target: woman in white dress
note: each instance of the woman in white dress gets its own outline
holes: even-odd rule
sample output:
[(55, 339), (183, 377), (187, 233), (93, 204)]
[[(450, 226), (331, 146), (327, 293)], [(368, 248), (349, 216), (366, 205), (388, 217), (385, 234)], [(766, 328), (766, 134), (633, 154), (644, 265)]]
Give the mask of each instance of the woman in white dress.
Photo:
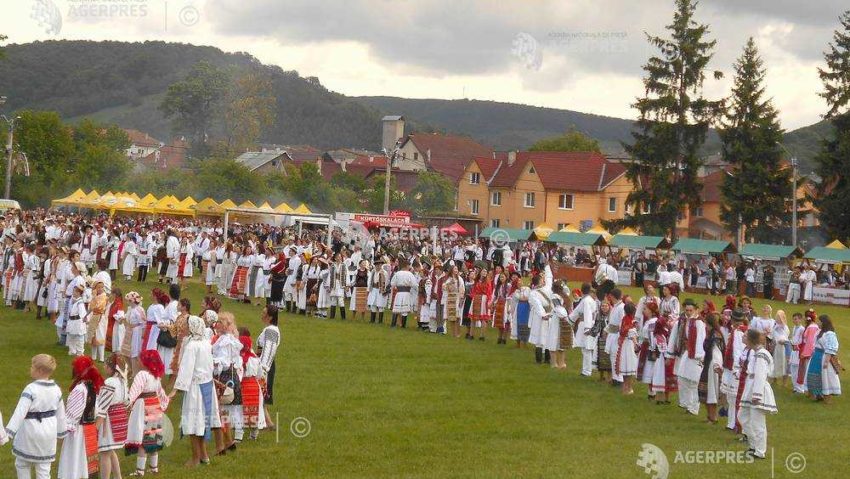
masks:
[(774, 367), (769, 373), (769, 377), (775, 385), (777, 379), (781, 379), (782, 386), (786, 385), (789, 376), (788, 367), (788, 362), (789, 358), (787, 354), (786, 348), (790, 340), (790, 331), (787, 324), (786, 313), (782, 310), (778, 310), (776, 313), (775, 323), (770, 334), (774, 346), (773, 353)]
[(238, 340), (238, 333), (233, 315), (228, 312), (221, 312), (215, 327), (218, 337), (212, 348), (214, 371), (214, 377), (218, 383), (232, 387), (234, 395), (232, 401), (226, 405), (221, 405), (221, 421), (230, 426), (229, 430), (218, 429), (214, 430), (217, 449), (216, 454), (221, 456), (224, 451), (234, 447), (235, 441), (232, 435), (233, 428), (242, 428), (243, 424), (241, 384), (241, 379), (244, 373), (241, 358), (242, 343)]
[(130, 361), (131, 369), (133, 374), (137, 373), (140, 369), (139, 356), (142, 350), (142, 342), (145, 329), (146, 317), (145, 311), (142, 305), (142, 296), (133, 290), (125, 295), (125, 299), (127, 303), (125, 338), (121, 350), (122, 354)]
[(207, 288), (207, 294), (213, 294), (213, 286), (217, 284), (216, 272), (217, 268), (216, 261), (216, 244), (215, 240), (210, 240), (210, 247), (202, 254), (202, 260), (204, 267), (205, 284)]
[(634, 394), (633, 385), (637, 372), (638, 358), (636, 351), (638, 344), (638, 332), (637, 325), (634, 319), (636, 309), (635, 305), (631, 303), (626, 303), (624, 307), (625, 316), (623, 317), (616, 344), (617, 350), (616, 358), (613, 367), (615, 374), (623, 377), (622, 393), (626, 395)]
[(188, 320), (189, 332), (181, 351), (181, 358), (174, 389), (168, 397), (173, 397), (178, 390), (183, 393), (180, 427), (183, 435), (190, 437), (192, 448), (192, 457), (185, 465), (193, 466), (210, 461), (204, 441), (211, 439), (212, 429), (221, 428), (221, 421), (218, 412), (219, 407), (213, 382), (213, 366), (212, 346), (205, 336), (205, 323), (199, 316), (190, 316)]
[(72, 385), (65, 407), (67, 434), (63, 442), (58, 469), (58, 479), (87, 479), (98, 470), (98, 461), (89, 461), (89, 457), (96, 457), (97, 451), (97, 429), (95, 423), (96, 407), (96, 397), (104, 382), (92, 359), (86, 356), (79, 356), (72, 361)]
[(109, 479), (114, 475), (121, 478), (119, 458), (116, 451), (123, 449), (127, 438), (128, 415), (127, 408), (128, 404), (127, 367), (123, 358), (117, 354), (111, 354), (105, 364), (105, 371), (108, 376), (97, 397), (96, 410), (96, 422), (98, 429), (98, 450), (100, 457), (101, 479)]
[(123, 256), (122, 269), (122, 273), (127, 281), (131, 280), (135, 273), (137, 257), (139, 253), (135, 238), (133, 234), (129, 234), (126, 240), (125, 240), (122, 252)]

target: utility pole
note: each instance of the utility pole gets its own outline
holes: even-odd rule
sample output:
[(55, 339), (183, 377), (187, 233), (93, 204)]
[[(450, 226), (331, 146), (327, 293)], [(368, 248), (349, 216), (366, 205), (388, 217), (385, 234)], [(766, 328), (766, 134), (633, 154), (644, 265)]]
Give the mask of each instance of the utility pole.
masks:
[(386, 149), (383, 149), (383, 153), (387, 158), (387, 162), (385, 176), (385, 193), (383, 213), (384, 215), (388, 215), (390, 210), (390, 197), (391, 169), (398, 154), (401, 143), (401, 139), (398, 139), (393, 148), (392, 152), (388, 153)]
[(791, 157), (792, 175), (792, 244), (795, 248), (798, 245), (797, 240), (797, 175), (798, 161), (796, 157)]
[[(11, 190), (12, 168), (14, 132), (15, 121), (20, 117), (14, 117), (10, 120), (4, 115), (1, 117), (7, 122), (9, 130), (5, 150), (7, 163), (6, 164), (4, 199), (11, 199)], [(0, 96), (0, 106), (6, 103), (6, 96)]]

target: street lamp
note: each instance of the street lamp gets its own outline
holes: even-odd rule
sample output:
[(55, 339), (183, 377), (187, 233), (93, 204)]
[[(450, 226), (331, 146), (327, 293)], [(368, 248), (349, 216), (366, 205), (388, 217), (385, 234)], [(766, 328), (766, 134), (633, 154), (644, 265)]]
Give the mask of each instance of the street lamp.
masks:
[(390, 206), (390, 178), (392, 165), (393, 165), (398, 154), (401, 144), (401, 139), (398, 139), (394, 146), (392, 151), (388, 152), (386, 148), (382, 149), (387, 161), (385, 176), (385, 182), (384, 215), (388, 215)]
[[(7, 143), (5, 149), (7, 160), (5, 176), (5, 188), (4, 199), (11, 199), (10, 193), (11, 191), (12, 166), (13, 152), (13, 143), (15, 123), (21, 117), (17, 116), (10, 119), (3, 115), (2, 118), (8, 125), (9, 133), (8, 131)], [(2, 97), (2, 102), (5, 103), (5, 97)]]
[(793, 188), (792, 197), (792, 244), (795, 248), (797, 244), (797, 175), (798, 161), (796, 157), (791, 157), (792, 175), (792, 190)]

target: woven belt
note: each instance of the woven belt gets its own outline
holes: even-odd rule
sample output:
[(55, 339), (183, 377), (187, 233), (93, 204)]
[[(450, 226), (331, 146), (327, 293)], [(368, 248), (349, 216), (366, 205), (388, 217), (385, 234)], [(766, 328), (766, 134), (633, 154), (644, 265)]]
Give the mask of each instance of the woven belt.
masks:
[(50, 411), (36, 412), (28, 412), (25, 417), (25, 419), (32, 419), (36, 420), (40, 422), (44, 419), (56, 416), (55, 415), (56, 413), (55, 409)]
[(401, 286), (396, 288), (397, 290), (397, 292), (409, 292), (411, 291), (411, 287), (403, 286)]

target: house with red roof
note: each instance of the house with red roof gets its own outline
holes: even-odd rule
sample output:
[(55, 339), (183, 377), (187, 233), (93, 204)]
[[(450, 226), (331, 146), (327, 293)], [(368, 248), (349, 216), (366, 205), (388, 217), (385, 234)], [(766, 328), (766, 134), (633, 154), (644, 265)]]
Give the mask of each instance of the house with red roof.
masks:
[(130, 146), (125, 150), (128, 158), (132, 160), (138, 160), (147, 156), (153, 153), (164, 145), (164, 143), (144, 132), (134, 129), (124, 129), (130, 141)]
[(602, 220), (621, 218), (625, 215), (625, 200), (633, 186), (625, 175), (626, 166), (595, 152), (508, 152), (473, 158), (465, 167), (458, 184), (457, 212), (461, 214), (480, 217), (485, 226), (532, 229), (544, 223), (558, 229), (570, 224), (578, 227), (582, 222), (595, 224)]
[(465, 168), (474, 157), (490, 157), (494, 154), (492, 148), (482, 145), (468, 137), (434, 133), (413, 133), (406, 136), (401, 143), (395, 165), (401, 170), (412, 171), (435, 171), (449, 178), (453, 183), (457, 183), (463, 174)]

